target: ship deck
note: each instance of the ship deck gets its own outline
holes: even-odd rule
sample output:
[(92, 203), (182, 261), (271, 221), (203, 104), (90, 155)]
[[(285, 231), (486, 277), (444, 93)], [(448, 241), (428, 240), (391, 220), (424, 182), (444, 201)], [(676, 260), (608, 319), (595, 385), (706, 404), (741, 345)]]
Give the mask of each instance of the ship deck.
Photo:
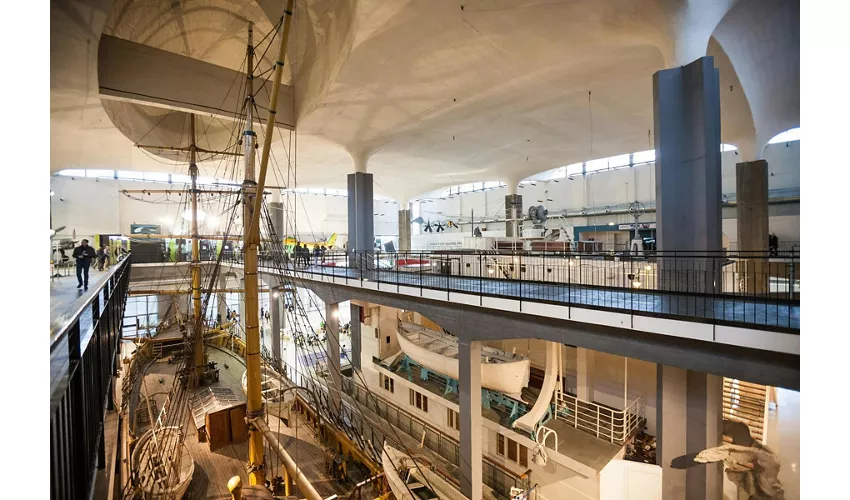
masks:
[[(184, 499), (231, 498), (226, 483), (234, 476), (240, 476), (244, 484), (248, 484), (248, 475), (245, 468), (248, 455), (248, 442), (235, 443), (210, 451), (208, 443), (199, 441), (198, 431), (193, 423), (191, 413), (187, 408), (184, 426), (186, 433), (185, 443), (195, 464), (195, 472)], [(324, 448), (317, 440), (310, 424), (294, 413), (289, 428), (275, 415), (268, 415), (268, 425), (320, 494), (325, 497), (348, 494), (354, 483), (341, 484), (325, 472)], [(244, 365), (241, 360), (227, 352), (214, 347), (208, 347), (209, 359), (218, 363), (219, 380), (210, 387), (228, 387), (238, 396), (245, 397), (240, 386)], [(177, 366), (162, 359), (153, 364), (145, 376), (146, 389), (153, 395), (158, 407), (163, 403), (164, 393), (170, 389)], [(267, 476), (278, 475), (283, 477), (283, 469), (280, 461), (267, 448), (266, 457)]]
[[(544, 425), (557, 432), (558, 444), (557, 452), (595, 470), (600, 471), (621, 451), (622, 447), (608, 442), (595, 436), (577, 429), (563, 422), (556, 420), (551, 420)], [(411, 367), (411, 376), (407, 379), (416, 386), (429, 392), (435, 397), (439, 397), (459, 405), (459, 395), (455, 392), (445, 393), (445, 384), (431, 372), (428, 380), (423, 380), (417, 367)], [(509, 429), (511, 428), (511, 416), (510, 409), (494, 402), (489, 408), (482, 408), (482, 416), (487, 419)], [(539, 390), (534, 388), (525, 388), (522, 394), (528, 408), (533, 407), (539, 395)], [(402, 377), (408, 375), (401, 367), (400, 363), (396, 363), (389, 369)]]

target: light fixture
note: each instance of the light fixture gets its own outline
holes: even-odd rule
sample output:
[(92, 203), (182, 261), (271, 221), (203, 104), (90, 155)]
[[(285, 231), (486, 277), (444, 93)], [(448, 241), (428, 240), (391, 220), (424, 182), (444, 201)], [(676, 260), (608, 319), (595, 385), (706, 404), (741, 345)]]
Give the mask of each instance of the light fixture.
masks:
[(55, 195), (54, 190), (53, 192), (51, 189), (50, 194), (51, 197)]
[(495, 271), (491, 268), (489, 268), (488, 271), (489, 274), (493, 274), (494, 272)]
[(609, 221), (608, 226), (614, 226), (615, 224), (614, 222), (610, 222)]
[(651, 267), (648, 263), (645, 267), (645, 270), (650, 271), (651, 269)]
[(518, 257), (514, 257), (514, 262), (517, 263), (519, 262), (519, 258)]
[(336, 309), (332, 312), (332, 316), (335, 318), (339, 318), (339, 311), (340, 310)]
[(574, 266), (574, 264), (573, 260), (569, 260), (568, 265), (570, 266)]
[(632, 286), (635, 288), (639, 288), (641, 287), (641, 283), (640, 280), (637, 279), (632, 282)]
[(278, 298), (279, 297), (279, 293), (277, 291), (273, 292), (273, 298)]

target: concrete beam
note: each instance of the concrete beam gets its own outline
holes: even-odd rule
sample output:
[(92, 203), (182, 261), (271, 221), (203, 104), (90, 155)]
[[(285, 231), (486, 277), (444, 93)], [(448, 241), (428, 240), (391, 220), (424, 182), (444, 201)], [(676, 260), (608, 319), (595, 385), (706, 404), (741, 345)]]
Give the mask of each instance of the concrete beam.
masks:
[(309, 288), (321, 298), (333, 301), (358, 300), (419, 312), (454, 334), (468, 337), (472, 340), (498, 340), (522, 338), (535, 338), (681, 368), (795, 390), (800, 388), (800, 356), (794, 355), (618, 328), (467, 305), (366, 289), (360, 289), (296, 278), (299, 286)]
[[(100, 95), (104, 98), (128, 101), (140, 104), (211, 115), (224, 119), (233, 120), (242, 116), (234, 113), (243, 107), (238, 92), (230, 87), (235, 81), (244, 80), (245, 75), (230, 69), (108, 35), (102, 35), (98, 49), (98, 79)], [(281, 85), (276, 118), (276, 126), (292, 130), (296, 124), (292, 106), (292, 86)], [(264, 122), (268, 117), (269, 95), (260, 91), (255, 97), (260, 121)], [(254, 88), (259, 88), (265, 83), (265, 79), (256, 79)]]

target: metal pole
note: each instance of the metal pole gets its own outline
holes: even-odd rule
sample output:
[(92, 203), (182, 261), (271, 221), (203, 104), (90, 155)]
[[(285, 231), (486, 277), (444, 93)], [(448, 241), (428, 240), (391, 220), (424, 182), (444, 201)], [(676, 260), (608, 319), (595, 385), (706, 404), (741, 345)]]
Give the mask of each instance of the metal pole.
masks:
[(198, 387), (203, 376), (204, 364), (204, 351), (201, 294), (201, 274), (199, 252), (198, 207), (198, 193), (197, 184), (198, 168), (196, 164), (195, 114), (190, 114), (190, 163), (189, 172), (191, 180), (191, 211), (192, 255), (191, 272), (194, 321), (193, 333), (194, 339), (194, 363), (195, 367), (192, 387)]

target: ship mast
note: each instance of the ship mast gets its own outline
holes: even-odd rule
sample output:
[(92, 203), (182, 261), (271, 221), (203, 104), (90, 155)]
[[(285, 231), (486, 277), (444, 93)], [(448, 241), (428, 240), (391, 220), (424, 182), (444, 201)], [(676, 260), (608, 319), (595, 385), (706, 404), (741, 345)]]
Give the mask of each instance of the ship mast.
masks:
[[(249, 23), (248, 32), (246, 100), (246, 121), (243, 135), (244, 155), (244, 180), (242, 185), (243, 199), (243, 240), (245, 296), (245, 315), (244, 322), (246, 335), (247, 411), (249, 417), (261, 417), (263, 413), (261, 390), (261, 363), (258, 322), (257, 246), (253, 244), (253, 228), (249, 227), (254, 206), (253, 202), (257, 192), (254, 169), (254, 155), (256, 134), (253, 129), (253, 108), (254, 104), (253, 87), (254, 52), (253, 41), (253, 23)], [(249, 451), (248, 464), (249, 480), (251, 485), (261, 485), (265, 482), (263, 439), (262, 434), (249, 425)]]
[(204, 343), (201, 296), (201, 276), (199, 246), (198, 213), (198, 191), (197, 186), (198, 168), (196, 164), (197, 156), (195, 125), (195, 115), (191, 113), (189, 126), (190, 134), (190, 161), (189, 172), (191, 180), (191, 230), (192, 244), (191, 282), (193, 303), (194, 321), (193, 334), (195, 338), (194, 343), (194, 369), (193, 386), (196, 387), (200, 385), (203, 375), (205, 362), (204, 349)]
[[(243, 183), (243, 223), (245, 299), (245, 311), (247, 391), (247, 419), (261, 418), (264, 413), (261, 384), (261, 354), (259, 330), (258, 283), (257, 255), (260, 239), (259, 220), (262, 198), (256, 195), (263, 190), (274, 128), (279, 90), (294, 4), (294, 0), (288, 0), (282, 19), (282, 34), (276, 60), (261, 161), (259, 184), (255, 181), (254, 162), (254, 147), (256, 136), (253, 130), (253, 108), (254, 104), (253, 87), (253, 25), (249, 23), (248, 64), (248, 78), (246, 90), (247, 119), (244, 135), (244, 157), (245, 179)], [(262, 430), (252, 423), (249, 427), (248, 473), (250, 485), (263, 485), (265, 480), (263, 438)]]

